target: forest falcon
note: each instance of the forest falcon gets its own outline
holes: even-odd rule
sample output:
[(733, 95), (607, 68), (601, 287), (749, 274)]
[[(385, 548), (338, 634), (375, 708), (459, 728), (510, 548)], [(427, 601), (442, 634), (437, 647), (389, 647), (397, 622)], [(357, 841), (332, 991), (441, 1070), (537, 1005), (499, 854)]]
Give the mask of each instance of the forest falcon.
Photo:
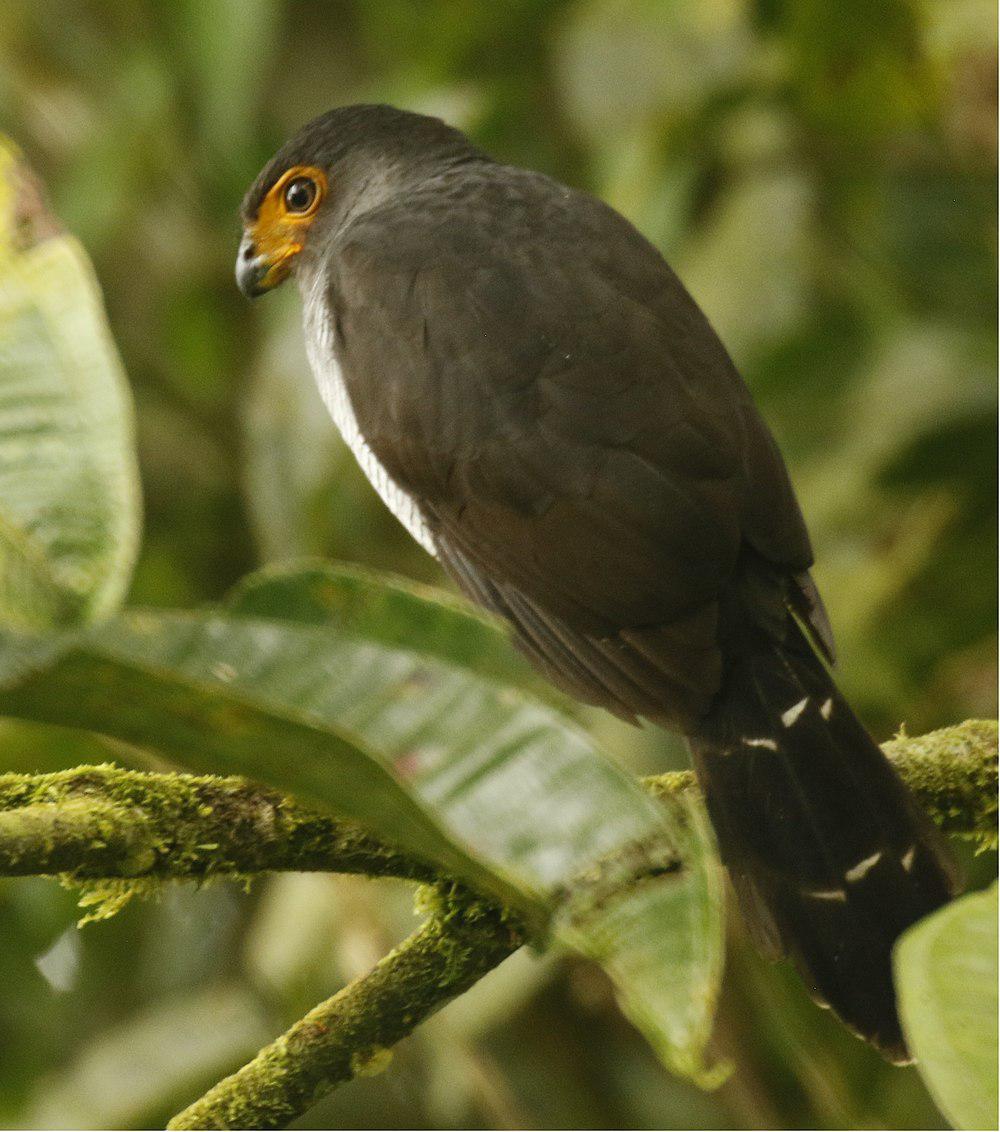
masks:
[(559, 687), (583, 701), (684, 731), (743, 913), (762, 945), (793, 957), (817, 996), (891, 1059), (906, 1059), (891, 975), (891, 948), (902, 930), (950, 898), (954, 886), (936, 835), (832, 681), (833, 637), (810, 571), (814, 556), (780, 452), (720, 341), (660, 253), (611, 207), (538, 173), (495, 162), (443, 121), (380, 105), (334, 109), (304, 126), (263, 169), (243, 201), (237, 281), (245, 295), (258, 296), (294, 275), (302, 293), (308, 356), (325, 403), (366, 474), (389, 507), (470, 598), (505, 619), (526, 656)]

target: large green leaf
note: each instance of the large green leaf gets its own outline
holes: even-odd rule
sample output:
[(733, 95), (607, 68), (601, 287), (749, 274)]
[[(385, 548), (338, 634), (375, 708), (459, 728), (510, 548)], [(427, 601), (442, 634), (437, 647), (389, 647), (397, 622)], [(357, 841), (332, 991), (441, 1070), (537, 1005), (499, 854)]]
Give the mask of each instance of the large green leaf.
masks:
[(902, 937), (895, 951), (895, 969), (901, 1015), (908, 1043), (934, 1099), (951, 1122), (961, 1129), (989, 1129), (998, 1127), (998, 977), (997, 884), (988, 890), (965, 896), (919, 922)]
[(434, 656), (494, 682), (518, 687), (569, 711), (573, 708), (512, 649), (509, 637), (499, 621), (474, 609), (465, 601), (439, 589), (361, 567), (315, 560), (261, 568), (235, 587), (227, 603), (230, 609), (243, 615), (328, 626), (340, 634), (367, 639), (392, 648), (403, 648)]
[(624, 1007), (674, 1069), (699, 1075), (720, 976), (722, 940), (719, 874), (701, 811), (688, 801), (662, 806), (610, 762), (568, 718), (511, 685), (527, 678), (503, 653), (496, 629), (450, 600), (350, 572), (311, 567), (302, 572), (270, 571), (243, 584), (225, 611), (189, 614), (144, 612), (125, 616), (96, 631), (49, 670), (0, 695), (0, 711), (96, 730), (165, 752), (188, 767), (243, 772), (346, 814), (499, 896), (532, 917), (546, 916), (556, 939), (600, 961), (615, 980)]
[(42, 204), (39, 188), (12, 145), (0, 138), (0, 624), (17, 631), (31, 632), (89, 622), (113, 612), (122, 599), (136, 553), (139, 527), (138, 485), (131, 406), (120, 362), (108, 331), (100, 292), (85, 254), (76, 240), (62, 232)]

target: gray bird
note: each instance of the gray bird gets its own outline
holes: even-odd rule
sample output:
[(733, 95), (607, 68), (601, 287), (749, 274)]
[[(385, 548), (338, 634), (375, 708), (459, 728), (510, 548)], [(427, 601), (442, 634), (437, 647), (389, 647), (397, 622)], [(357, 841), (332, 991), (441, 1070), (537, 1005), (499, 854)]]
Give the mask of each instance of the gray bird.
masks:
[(904, 929), (949, 899), (955, 886), (935, 833), (830, 678), (833, 635), (809, 570), (813, 559), (807, 532), (777, 446), (715, 332), (661, 255), (613, 209), (542, 174), (498, 163), (439, 120), (379, 105), (333, 109), (304, 126), (265, 167), (244, 198), (236, 280), (253, 297), (294, 276), (301, 290), (309, 358), (326, 405), (365, 472), (389, 508), (471, 599), (507, 620), (518, 646), (560, 689), (631, 721), (642, 718), (685, 732), (723, 855), (748, 923), (766, 949), (791, 955), (816, 996), (894, 1061), (906, 1059), (891, 976), (891, 946)]

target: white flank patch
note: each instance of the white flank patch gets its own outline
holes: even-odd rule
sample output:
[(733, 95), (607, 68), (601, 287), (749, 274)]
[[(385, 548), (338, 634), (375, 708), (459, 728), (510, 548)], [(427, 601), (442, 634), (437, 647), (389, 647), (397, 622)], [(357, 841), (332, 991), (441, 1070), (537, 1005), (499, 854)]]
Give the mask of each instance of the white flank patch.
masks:
[(785, 728), (790, 728), (799, 718), (809, 702), (809, 698), (805, 697), (781, 714), (781, 719), (782, 723)]
[(832, 698), (827, 698), (820, 707), (820, 714), (824, 720), (829, 720), (832, 714), (833, 704)]
[(879, 861), (883, 855), (880, 851), (864, 859), (845, 873), (845, 878), (847, 882), (854, 883), (864, 878)]
[(909, 872), (912, 868), (915, 858), (916, 848), (913, 844), (902, 857), (901, 860), (902, 865), (905, 871)]
[(762, 748), (774, 751), (778, 749), (777, 744), (773, 739), (767, 738), (754, 738), (744, 737), (743, 742), (745, 746), (758, 748)]
[(436, 557), (434, 541), (413, 498), (392, 479), (371, 450), (360, 432), (337, 359), (335, 337), (325, 294), (322, 273), (318, 273), (304, 294), (304, 318), (307, 353), (320, 393), (336, 425), (369, 481), (395, 516), (427, 552)]

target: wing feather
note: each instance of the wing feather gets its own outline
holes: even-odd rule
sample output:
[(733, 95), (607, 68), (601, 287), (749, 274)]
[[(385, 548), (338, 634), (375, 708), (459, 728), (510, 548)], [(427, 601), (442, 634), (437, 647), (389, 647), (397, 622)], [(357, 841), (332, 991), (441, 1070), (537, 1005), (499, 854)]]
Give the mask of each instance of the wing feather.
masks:
[(467, 171), (460, 184), (439, 184), (366, 214), (349, 226), (329, 255), (328, 299), (339, 334), (336, 348), (348, 395), (366, 443), (397, 482), (418, 502), (443, 564), (470, 595), (514, 624), (526, 651), (582, 698), (604, 702), (624, 715), (676, 715), (703, 710), (718, 684), (720, 614), (747, 549), (816, 610), (818, 594), (789, 580), (812, 564), (808, 538), (777, 448), (716, 335), (663, 259), (626, 221), (598, 202), (523, 170), (495, 170), (479, 179)]

